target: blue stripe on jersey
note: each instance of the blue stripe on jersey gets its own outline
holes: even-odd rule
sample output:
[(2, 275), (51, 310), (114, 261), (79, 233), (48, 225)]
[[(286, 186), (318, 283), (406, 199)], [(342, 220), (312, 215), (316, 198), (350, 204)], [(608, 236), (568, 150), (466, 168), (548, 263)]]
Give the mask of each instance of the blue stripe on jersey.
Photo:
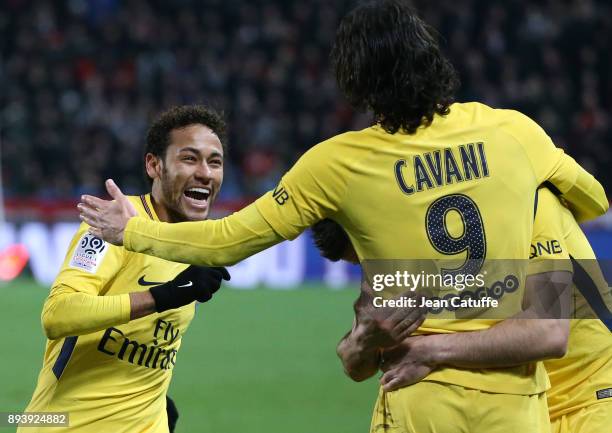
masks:
[(597, 285), (586, 271), (574, 258), (570, 256), (573, 264), (574, 272), (573, 281), (577, 288), (587, 301), (592, 309), (598, 317), (612, 333), (612, 313), (608, 308)]
[(65, 338), (63, 343), (58, 357), (52, 368), (52, 370), (58, 380), (59, 380), (73, 352), (77, 342), (78, 336), (71, 336)]

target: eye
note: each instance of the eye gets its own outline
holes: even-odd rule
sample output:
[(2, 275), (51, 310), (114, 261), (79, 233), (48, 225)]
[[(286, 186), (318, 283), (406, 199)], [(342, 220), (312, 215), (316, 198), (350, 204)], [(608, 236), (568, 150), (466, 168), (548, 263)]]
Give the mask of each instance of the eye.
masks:
[(194, 162), (196, 161), (196, 158), (193, 156), (187, 155), (188, 156), (184, 156), (180, 159), (183, 161)]
[(218, 166), (222, 166), (223, 162), (221, 159), (214, 159), (209, 162), (210, 165)]

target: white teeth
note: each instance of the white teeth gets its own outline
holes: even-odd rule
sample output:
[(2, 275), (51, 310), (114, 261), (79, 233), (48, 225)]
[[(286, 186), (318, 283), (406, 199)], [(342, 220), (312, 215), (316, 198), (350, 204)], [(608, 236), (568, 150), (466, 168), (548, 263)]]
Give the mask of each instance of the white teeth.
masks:
[(210, 194), (210, 190), (206, 188), (191, 188), (186, 191), (199, 193), (206, 194)]

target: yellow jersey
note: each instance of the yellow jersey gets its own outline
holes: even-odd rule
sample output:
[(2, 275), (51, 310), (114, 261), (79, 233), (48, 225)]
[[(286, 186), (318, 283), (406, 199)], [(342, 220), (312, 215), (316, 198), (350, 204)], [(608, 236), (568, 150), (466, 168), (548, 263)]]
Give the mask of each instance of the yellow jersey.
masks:
[[(187, 266), (128, 251), (123, 248), (107, 244), (87, 233), (88, 227), (83, 224), (73, 239), (62, 267), (44, 307), (43, 319), (54, 324), (52, 340), (47, 341), (42, 368), (33, 397), (27, 408), (26, 412), (68, 412), (71, 431), (98, 433), (168, 432), (165, 398), (183, 336), (194, 315), (195, 303), (179, 308), (129, 321), (130, 313), (129, 292), (148, 290), (152, 286), (172, 279)], [(149, 195), (129, 198), (142, 216), (157, 221)], [(93, 314), (84, 317), (80, 303), (103, 301)], [(57, 298), (66, 293), (77, 296), (63, 297), (69, 301), (58, 306)], [(40, 432), (66, 431), (59, 427), (43, 427)], [(39, 431), (32, 428), (23, 428), (24, 432)], [(83, 335), (71, 335), (78, 329)]]
[[(534, 122), (514, 110), (495, 110), (480, 103), (453, 104), (449, 116), (436, 118), (430, 127), (419, 129), (414, 135), (388, 134), (378, 126), (339, 135), (313, 148), (286, 174), (275, 191), (257, 202), (258, 209), (273, 229), (288, 239), (292, 239), (313, 221), (329, 216), (340, 223), (347, 232), (360, 259), (411, 259), (462, 258), (472, 261), (491, 259), (524, 259), (528, 257), (532, 231), (535, 190), (560, 167), (564, 170), (578, 170), (576, 165), (561, 165), (566, 156)], [(501, 370), (469, 370), (442, 368), (432, 373), (427, 380), (451, 383), (492, 392), (525, 393), (541, 393), (549, 386), (541, 362)], [(490, 326), (495, 322), (483, 320), (427, 320), (419, 332), (426, 333), (480, 330)], [(519, 306), (523, 295), (521, 289), (509, 294)]]
[[(229, 265), (284, 239), (293, 239), (317, 221), (329, 217), (341, 224), (348, 234), (360, 260), (375, 259), (459, 259), (468, 264), (494, 259), (528, 259), (531, 239), (536, 188), (548, 179), (574, 204), (574, 211), (582, 218), (591, 218), (606, 212), (609, 204), (601, 185), (560, 149), (556, 148), (544, 131), (529, 118), (513, 110), (494, 109), (479, 103), (454, 103), (446, 116), (436, 116), (430, 126), (418, 128), (414, 134), (388, 134), (379, 126), (343, 133), (316, 145), (303, 155), (281, 180), (277, 187), (243, 210), (222, 220), (173, 224), (155, 224), (140, 218), (130, 218), (124, 233), (124, 248), (180, 262), (213, 265)], [(531, 394), (545, 391), (548, 384), (543, 367), (539, 363), (510, 369), (479, 371), (444, 368), (432, 374), (432, 379), (487, 391)], [(425, 322), (424, 332), (450, 332), (486, 329), (492, 321), (449, 320), (442, 322)], [(512, 296), (520, 306), (523, 290), (513, 290)]]
[[(583, 318), (571, 320), (568, 350), (564, 358), (547, 360), (544, 364), (549, 376), (551, 387), (547, 394), (551, 420), (592, 404), (612, 402), (612, 332), (598, 319)], [(534, 239), (532, 243), (531, 261), (538, 268), (537, 272), (546, 271), (541, 266), (549, 266), (556, 259), (564, 259), (567, 263), (571, 256), (574, 260), (575, 275), (579, 271), (589, 278), (575, 278), (578, 284), (590, 284), (590, 287), (574, 288), (574, 301), (573, 310), (579, 314), (585, 306), (586, 300), (579, 294), (585, 290), (594, 290), (609, 298), (609, 287), (596, 261), (596, 257), (586, 237), (576, 222), (570, 211), (564, 207), (552, 193), (546, 189), (540, 189), (538, 204), (534, 226)], [(580, 317), (588, 317), (584, 313)]]

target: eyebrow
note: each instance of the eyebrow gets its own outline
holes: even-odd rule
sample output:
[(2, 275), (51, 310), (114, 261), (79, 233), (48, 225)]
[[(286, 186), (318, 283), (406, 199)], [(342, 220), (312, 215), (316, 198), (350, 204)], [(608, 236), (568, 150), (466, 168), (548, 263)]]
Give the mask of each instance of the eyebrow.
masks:
[[(185, 147), (181, 149), (180, 148), (179, 153), (186, 152), (191, 152), (196, 154), (201, 157), (201, 151), (198, 149), (191, 147)], [(209, 157), (219, 157), (223, 159), (225, 157), (221, 153), (217, 151), (213, 151)]]

